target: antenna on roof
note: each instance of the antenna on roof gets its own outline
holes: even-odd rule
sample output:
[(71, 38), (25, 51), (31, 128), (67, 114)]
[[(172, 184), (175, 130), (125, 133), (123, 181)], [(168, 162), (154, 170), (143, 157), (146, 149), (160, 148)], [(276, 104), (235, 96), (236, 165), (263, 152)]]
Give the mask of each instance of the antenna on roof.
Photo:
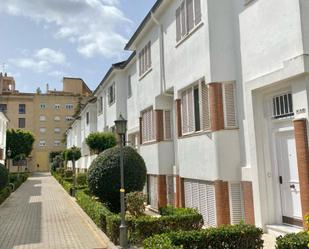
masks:
[(6, 65), (6, 63), (2, 63), (2, 72), (5, 73)]

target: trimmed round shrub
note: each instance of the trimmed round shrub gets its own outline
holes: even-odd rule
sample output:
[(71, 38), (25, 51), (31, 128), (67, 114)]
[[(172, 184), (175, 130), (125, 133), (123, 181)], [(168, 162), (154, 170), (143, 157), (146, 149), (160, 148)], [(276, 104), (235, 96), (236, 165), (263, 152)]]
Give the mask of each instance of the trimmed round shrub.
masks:
[(0, 164), (0, 190), (1, 190), (7, 186), (9, 179), (9, 175), (8, 171), (5, 167), (4, 165)]
[[(117, 212), (120, 210), (120, 147), (115, 147), (104, 151), (92, 162), (88, 174), (88, 184), (90, 191), (102, 201), (107, 204), (112, 211)], [(146, 181), (146, 176), (147, 172), (144, 160), (132, 147), (124, 147), (124, 181), (126, 193), (137, 191), (142, 191)]]
[(87, 138), (86, 139), (86, 143), (90, 149), (90, 150), (96, 154), (98, 154), (102, 152), (107, 149), (114, 147), (117, 143), (116, 138), (114, 133), (110, 132), (96, 132), (89, 134)]
[(282, 249), (299, 249), (308, 248), (307, 246), (309, 243), (309, 234), (308, 234), (304, 232), (301, 232), (296, 234), (294, 233), (288, 234), (284, 236), (281, 236), (277, 237), (276, 242), (277, 247), (275, 248)]

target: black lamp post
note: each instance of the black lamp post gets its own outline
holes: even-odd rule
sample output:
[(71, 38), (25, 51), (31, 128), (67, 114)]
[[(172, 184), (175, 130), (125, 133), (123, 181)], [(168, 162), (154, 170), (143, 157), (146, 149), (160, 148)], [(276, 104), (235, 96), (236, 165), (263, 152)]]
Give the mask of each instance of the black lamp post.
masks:
[(124, 119), (120, 113), (119, 119), (113, 122), (115, 122), (116, 133), (119, 135), (120, 139), (120, 167), (121, 183), (120, 194), (121, 214), (120, 237), (120, 246), (124, 249), (126, 249), (128, 245), (127, 240), (127, 227), (125, 221), (125, 195), (124, 180), (124, 176), (123, 155), (123, 147), (125, 143), (125, 136), (127, 128), (127, 120)]
[(10, 160), (12, 153), (11, 149), (9, 148), (7, 151), (7, 159), (8, 157), (7, 163), (8, 171), (10, 171)]

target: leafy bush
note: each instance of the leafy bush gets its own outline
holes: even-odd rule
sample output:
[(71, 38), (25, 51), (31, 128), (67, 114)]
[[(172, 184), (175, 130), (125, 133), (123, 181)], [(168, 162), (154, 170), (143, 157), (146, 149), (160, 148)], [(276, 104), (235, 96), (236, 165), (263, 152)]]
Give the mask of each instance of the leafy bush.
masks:
[(144, 249), (155, 249), (153, 248), (160, 249), (180, 249), (184, 248), (182, 246), (178, 246), (172, 245), (172, 242), (167, 235), (155, 235), (149, 239), (146, 239), (144, 242)]
[(103, 231), (104, 232), (106, 232), (106, 218), (112, 214), (102, 203), (96, 200), (87, 193), (87, 190), (81, 190), (76, 192), (76, 198), (77, 202), (81, 207), (88, 215)]
[(79, 160), (81, 156), (81, 149), (74, 146), (72, 148), (64, 150), (63, 153), (65, 162), (66, 161), (73, 161), (73, 157), (75, 161)]
[(79, 186), (83, 186), (87, 185), (87, 174), (85, 173), (79, 173), (77, 176), (77, 180), (76, 178), (77, 183)]
[[(120, 149), (117, 147), (116, 147), (103, 151), (92, 163), (88, 173), (88, 185), (90, 190), (95, 196), (99, 197), (102, 202), (107, 203), (112, 211), (118, 212), (120, 209), (120, 166), (119, 162), (120, 154)], [(135, 191), (141, 191), (145, 185), (146, 177), (146, 167), (143, 159), (132, 147), (124, 147), (124, 165), (125, 187), (126, 192), (129, 193)]]
[(279, 249), (303, 249), (308, 248), (309, 240), (309, 236), (307, 233), (303, 232), (295, 234), (295, 233), (284, 235), (286, 236), (279, 236), (277, 239), (277, 244), (276, 248)]
[(53, 162), (56, 157), (59, 156), (61, 157), (62, 153), (62, 151), (53, 151), (49, 153), (49, 162)]
[(10, 187), (6, 187), (1, 190), (0, 191), (0, 204), (1, 204), (3, 203), (5, 199), (9, 197), (11, 193), (11, 189)]
[(146, 201), (146, 197), (143, 192), (141, 192), (135, 191), (137, 192), (133, 192), (126, 194), (125, 199), (126, 197), (126, 209), (132, 216), (136, 217), (140, 216), (144, 214), (145, 208), (144, 202)]
[(56, 172), (59, 176), (65, 175), (64, 174), (65, 169), (61, 167), (62, 168), (58, 168), (57, 167)]
[[(163, 245), (167, 245), (164, 249), (171, 249), (175, 246), (183, 246), (184, 249), (207, 249), (211, 248), (222, 249), (263, 249), (263, 241), (261, 238), (263, 233), (262, 229), (249, 225), (240, 224), (236, 225), (223, 226), (219, 228), (211, 228), (203, 230), (193, 231), (183, 231), (173, 232), (167, 233), (162, 235), (149, 238), (144, 241), (144, 249), (156, 249), (161, 247), (160, 243), (164, 242)], [(170, 242), (171, 246), (168, 245)]]
[(9, 182), (13, 184), (14, 186), (14, 191), (25, 181), (26, 181), (29, 175), (28, 173), (10, 173), (9, 176)]
[(9, 176), (8, 171), (5, 167), (4, 165), (0, 164), (0, 190), (4, 189), (8, 183), (8, 178)]
[[(143, 216), (136, 218), (128, 216), (126, 218), (126, 223), (127, 223), (130, 241), (133, 243), (141, 243), (144, 239), (149, 237), (155, 234), (159, 234), (171, 231), (188, 230), (192, 230), (201, 229), (203, 225), (203, 219), (201, 215), (196, 212), (195, 214), (180, 215), (176, 215), (157, 217), (147, 216)], [(107, 235), (114, 243), (118, 243), (119, 233), (120, 219), (120, 215), (115, 215), (107, 217)]]
[(91, 133), (86, 139), (86, 143), (90, 149), (90, 150), (96, 154), (98, 154), (104, 151), (105, 150), (113, 147), (116, 146), (116, 138), (114, 134), (115, 133), (109, 132), (93, 132), (95, 133)]
[(182, 215), (191, 214), (195, 214), (197, 213), (196, 209), (190, 208), (176, 208), (170, 205), (165, 206), (167, 207), (160, 207), (159, 209), (160, 215), (164, 216), (171, 215)]
[(68, 169), (66, 171), (65, 169), (63, 176), (66, 177), (72, 177), (73, 175), (73, 171)]

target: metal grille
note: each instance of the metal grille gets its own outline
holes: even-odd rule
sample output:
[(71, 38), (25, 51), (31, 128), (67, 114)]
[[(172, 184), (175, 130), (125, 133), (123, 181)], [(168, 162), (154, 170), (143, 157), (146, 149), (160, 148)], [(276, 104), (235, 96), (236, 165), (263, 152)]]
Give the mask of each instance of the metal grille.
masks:
[(294, 115), (293, 108), (292, 94), (290, 93), (286, 94), (285, 94), (273, 97), (273, 118), (276, 119), (293, 116)]

